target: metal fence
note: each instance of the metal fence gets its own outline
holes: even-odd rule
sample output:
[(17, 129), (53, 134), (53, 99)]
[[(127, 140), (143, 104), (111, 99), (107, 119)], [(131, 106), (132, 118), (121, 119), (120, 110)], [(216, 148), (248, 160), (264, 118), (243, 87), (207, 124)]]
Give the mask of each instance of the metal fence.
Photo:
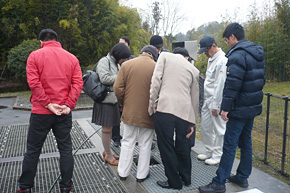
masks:
[(290, 100), (289, 97), (285, 97), (276, 95), (269, 93), (264, 93), (263, 107), (263, 111), (261, 115), (255, 118), (254, 126), (252, 134), (253, 146), (253, 154), (258, 158), (262, 160), (267, 164), (271, 166), (279, 171), (284, 175), (290, 177), (290, 138), (288, 134), (289, 132), (289, 110), (288, 105)]

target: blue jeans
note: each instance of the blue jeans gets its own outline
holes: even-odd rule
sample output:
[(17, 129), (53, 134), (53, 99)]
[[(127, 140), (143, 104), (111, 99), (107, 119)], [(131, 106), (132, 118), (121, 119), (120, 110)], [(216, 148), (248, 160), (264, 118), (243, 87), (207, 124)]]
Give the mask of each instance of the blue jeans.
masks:
[(226, 180), (230, 175), (235, 157), (237, 145), (241, 149), (241, 153), (240, 162), (237, 171), (237, 176), (239, 180), (246, 180), (251, 173), (252, 167), (252, 144), (251, 133), (253, 125), (254, 118), (248, 119), (240, 119), (230, 118), (226, 126), (226, 132), (224, 137), (223, 152), (219, 166), (218, 170), (216, 172), (217, 176), (213, 178), (213, 183), (220, 185), (224, 185)]

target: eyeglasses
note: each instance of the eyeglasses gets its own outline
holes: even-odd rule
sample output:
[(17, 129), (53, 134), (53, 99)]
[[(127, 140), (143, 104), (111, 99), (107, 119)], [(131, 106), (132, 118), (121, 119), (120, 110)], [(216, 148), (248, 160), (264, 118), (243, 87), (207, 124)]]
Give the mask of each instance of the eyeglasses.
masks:
[(208, 47), (207, 48), (205, 51), (206, 52), (210, 51), (208, 50), (211, 49), (212, 45)]
[(225, 38), (224, 41), (227, 46), (228, 44), (228, 39)]

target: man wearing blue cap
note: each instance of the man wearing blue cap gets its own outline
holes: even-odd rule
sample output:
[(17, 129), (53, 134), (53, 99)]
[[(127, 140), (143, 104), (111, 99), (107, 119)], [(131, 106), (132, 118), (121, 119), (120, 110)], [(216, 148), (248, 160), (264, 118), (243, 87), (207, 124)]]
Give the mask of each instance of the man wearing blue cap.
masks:
[[(223, 120), (227, 121), (226, 128), (226, 132), (224, 136), (223, 153), (215, 176), (210, 184), (198, 188), (201, 193), (221, 193), (226, 192), (226, 188), (225, 184), (227, 179), (231, 182), (236, 184), (243, 188), (247, 188), (249, 186), (248, 181), (252, 168), (252, 143), (251, 134), (255, 116), (261, 114), (262, 110), (262, 106), (263, 94), (262, 90), (265, 83), (265, 58), (263, 48), (259, 45), (246, 40), (244, 40), (245, 34), (243, 27), (237, 23), (232, 23), (227, 26), (223, 34), (223, 37), (229, 46), (231, 48), (226, 55), (228, 57), (227, 70), (227, 77), (225, 83), (221, 108), (221, 116)], [(235, 157), (237, 146), (241, 149), (241, 155), (240, 162), (235, 175), (233, 176), (230, 175)]]
[(201, 130), (202, 140), (207, 152), (203, 154), (199, 154), (197, 158), (200, 160), (205, 160), (205, 164), (214, 165), (219, 164), (222, 153), (223, 140), (226, 128), (226, 121), (223, 120), (219, 114), (222, 98), (222, 93), (226, 76), (226, 67), (227, 59), (224, 52), (219, 48), (218, 48), (214, 38), (212, 36), (206, 35), (200, 41), (200, 49), (198, 52), (198, 54), (206, 53), (204, 54), (209, 58), (208, 61), (205, 81), (204, 84), (204, 102), (201, 113), (201, 125), (200, 123)]

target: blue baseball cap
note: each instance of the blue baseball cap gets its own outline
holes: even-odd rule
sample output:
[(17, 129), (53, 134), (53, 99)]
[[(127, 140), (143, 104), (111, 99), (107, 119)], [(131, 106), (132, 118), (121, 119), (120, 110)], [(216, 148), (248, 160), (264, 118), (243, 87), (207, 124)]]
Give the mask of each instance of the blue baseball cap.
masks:
[(200, 44), (200, 48), (198, 52), (198, 54), (200, 54), (204, 53), (207, 48), (211, 46), (212, 46), (213, 43), (216, 43), (214, 37), (207, 35), (202, 38), (201, 39), (199, 43)]

